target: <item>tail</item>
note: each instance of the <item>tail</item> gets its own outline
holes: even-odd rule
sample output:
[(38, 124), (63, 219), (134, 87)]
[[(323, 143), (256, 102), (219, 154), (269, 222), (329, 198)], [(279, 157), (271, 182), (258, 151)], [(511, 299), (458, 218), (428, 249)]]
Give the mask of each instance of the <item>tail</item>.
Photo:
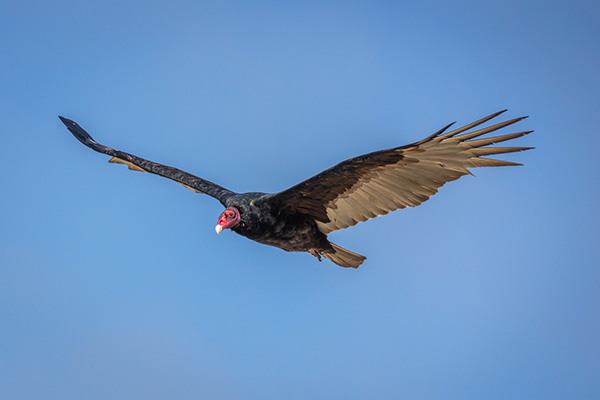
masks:
[(340, 247), (332, 243), (331, 242), (332, 251), (328, 252), (319, 252), (322, 256), (330, 260), (341, 267), (345, 267), (358, 268), (358, 266), (362, 264), (366, 257), (347, 250)]

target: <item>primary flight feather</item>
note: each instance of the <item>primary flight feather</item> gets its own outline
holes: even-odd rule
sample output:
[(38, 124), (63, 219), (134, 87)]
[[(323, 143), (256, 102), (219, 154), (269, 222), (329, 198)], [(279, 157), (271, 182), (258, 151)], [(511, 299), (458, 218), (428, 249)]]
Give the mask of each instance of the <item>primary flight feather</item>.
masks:
[(515, 123), (526, 117), (516, 118), (479, 129), (473, 129), (500, 115), (504, 110), (444, 134), (451, 124), (424, 139), (413, 144), (375, 152), (348, 159), (280, 193), (236, 193), (211, 182), (175, 168), (157, 163), (99, 144), (74, 121), (59, 117), (69, 130), (81, 143), (94, 150), (112, 157), (109, 161), (124, 164), (133, 170), (148, 172), (169, 178), (196, 192), (206, 194), (219, 200), (226, 209), (219, 217), (215, 232), (229, 229), (258, 242), (290, 251), (309, 252), (320, 260), (322, 256), (343, 267), (357, 268), (367, 258), (328, 242), (327, 234), (398, 209), (417, 206), (436, 193), (442, 185), (470, 173), (468, 168), (492, 166), (512, 166), (521, 164), (483, 157), (493, 155), (528, 150), (532, 147), (486, 147), (492, 144), (517, 138), (532, 132), (526, 131), (475, 139)]

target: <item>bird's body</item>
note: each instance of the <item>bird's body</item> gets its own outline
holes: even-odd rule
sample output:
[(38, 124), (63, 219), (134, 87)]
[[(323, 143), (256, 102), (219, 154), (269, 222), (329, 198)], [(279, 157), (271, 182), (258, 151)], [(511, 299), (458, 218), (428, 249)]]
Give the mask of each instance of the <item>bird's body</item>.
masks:
[(494, 143), (510, 140), (531, 133), (528, 131), (474, 140), (473, 139), (512, 124), (523, 118), (517, 118), (471, 132), (465, 132), (499, 115), (502, 111), (448, 133), (443, 133), (449, 126), (414, 144), (371, 153), (346, 160), (323, 172), (279, 193), (236, 193), (208, 181), (175, 168), (152, 162), (124, 152), (107, 147), (96, 142), (76, 122), (60, 117), (62, 121), (79, 141), (96, 151), (112, 156), (109, 161), (127, 165), (130, 169), (152, 173), (169, 178), (196, 192), (208, 194), (221, 202), (227, 208), (220, 216), (216, 229), (217, 233), (228, 228), (241, 235), (260, 243), (295, 252), (308, 252), (319, 258), (324, 257), (343, 267), (358, 267), (366, 258), (327, 241), (327, 234), (397, 209), (422, 204), (444, 184), (470, 173), (468, 169), (474, 167), (520, 165), (512, 162), (480, 157), (486, 155), (507, 153), (531, 149), (527, 147), (484, 147)]
[(325, 250), (330, 248), (326, 236), (318, 228), (316, 222), (305, 214), (298, 212), (280, 212), (277, 202), (272, 200), (273, 195), (261, 193), (246, 193), (239, 196), (235, 196), (228, 202), (227, 206), (236, 208), (240, 211), (241, 219), (240, 223), (231, 229), (236, 233), (263, 244), (281, 248), (287, 251), (309, 251), (310, 249)]

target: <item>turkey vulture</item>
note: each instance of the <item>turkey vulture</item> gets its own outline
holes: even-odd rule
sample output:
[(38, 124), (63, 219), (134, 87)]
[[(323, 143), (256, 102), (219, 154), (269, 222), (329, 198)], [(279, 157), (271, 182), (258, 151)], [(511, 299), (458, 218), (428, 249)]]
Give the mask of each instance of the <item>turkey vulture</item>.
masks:
[(507, 111), (503, 110), (445, 134), (452, 123), (427, 138), (412, 144), (362, 155), (344, 161), (280, 193), (236, 193), (211, 182), (175, 168), (157, 163), (99, 144), (74, 121), (59, 117), (73, 135), (87, 147), (112, 157), (109, 162), (125, 164), (129, 169), (148, 172), (169, 178), (191, 190), (211, 196), (220, 201), (226, 209), (219, 217), (216, 232), (228, 229), (257, 242), (277, 247), (287, 251), (308, 252), (320, 260), (322, 256), (343, 267), (356, 268), (367, 258), (328, 242), (327, 234), (407, 206), (414, 207), (424, 202), (446, 183), (471, 173), (468, 168), (478, 167), (522, 165), (512, 162), (480, 157), (527, 150), (532, 147), (485, 147), (492, 144), (515, 139), (533, 131), (526, 131), (484, 138), (476, 138), (520, 121), (526, 117), (517, 118), (475, 130), (471, 130)]

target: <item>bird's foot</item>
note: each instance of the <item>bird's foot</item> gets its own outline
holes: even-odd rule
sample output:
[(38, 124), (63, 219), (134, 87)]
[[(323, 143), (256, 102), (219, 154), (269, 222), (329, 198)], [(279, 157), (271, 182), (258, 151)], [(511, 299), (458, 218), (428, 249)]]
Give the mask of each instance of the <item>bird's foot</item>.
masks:
[(319, 262), (321, 262), (322, 261), (320, 253), (317, 250), (313, 249), (309, 249), (308, 252), (314, 256), (317, 257)]

